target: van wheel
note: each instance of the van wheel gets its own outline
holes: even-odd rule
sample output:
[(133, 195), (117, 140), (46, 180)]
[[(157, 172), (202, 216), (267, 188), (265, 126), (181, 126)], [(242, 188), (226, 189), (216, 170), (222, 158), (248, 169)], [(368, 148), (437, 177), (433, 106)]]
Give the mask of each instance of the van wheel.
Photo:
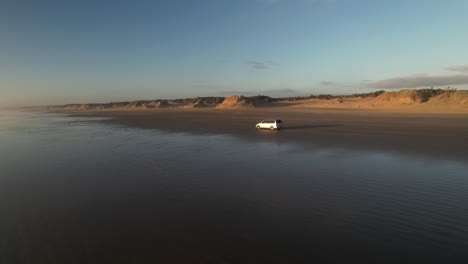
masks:
[(258, 125), (257, 124), (256, 129), (260, 129), (260, 126)]
[(271, 125), (270, 130), (273, 131), (274, 129), (273, 125), (272, 127)]

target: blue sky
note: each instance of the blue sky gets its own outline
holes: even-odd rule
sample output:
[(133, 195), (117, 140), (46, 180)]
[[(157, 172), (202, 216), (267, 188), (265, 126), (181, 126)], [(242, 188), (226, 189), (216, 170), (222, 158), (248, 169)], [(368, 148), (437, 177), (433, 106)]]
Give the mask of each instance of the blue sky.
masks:
[(273, 96), (293, 96), (325, 93), (344, 94), (393, 89), (450, 86), (466, 90), (468, 82), (468, 33), (467, 2), (462, 0), (442, 1), (431, 0), (421, 1), (280, 0), (198, 0), (132, 1), (112, 0), (52, 1), (2, 0), (0, 4), (0, 106), (120, 101), (126, 100), (207, 96), (224, 96), (234, 94), (265, 94)]

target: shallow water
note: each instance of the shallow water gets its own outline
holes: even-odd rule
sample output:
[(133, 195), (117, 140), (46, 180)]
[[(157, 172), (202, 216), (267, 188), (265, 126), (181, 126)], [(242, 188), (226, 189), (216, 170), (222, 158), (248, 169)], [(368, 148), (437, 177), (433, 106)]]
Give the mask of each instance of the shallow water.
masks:
[(468, 164), (458, 161), (438, 160), (392, 153), (304, 147), (272, 138), (259, 142), (246, 141), (227, 135), (193, 135), (123, 127), (106, 123), (102, 119), (43, 113), (0, 112), (0, 263), (290, 263), (308, 263), (315, 261), (371, 260), (381, 262), (412, 261), (441, 262), (468, 261)]

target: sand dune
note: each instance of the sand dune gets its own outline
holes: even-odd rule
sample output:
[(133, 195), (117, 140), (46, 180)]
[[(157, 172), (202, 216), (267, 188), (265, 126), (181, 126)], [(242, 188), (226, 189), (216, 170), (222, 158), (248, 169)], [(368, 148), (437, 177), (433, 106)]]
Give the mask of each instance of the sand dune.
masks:
[(386, 92), (378, 96), (374, 99), (373, 100), (373, 104), (376, 105), (387, 105), (385, 106), (394, 105), (408, 105), (422, 103), (424, 99), (423, 98), (420, 93), (416, 90), (400, 90), (402, 91), (394, 92)]
[(467, 112), (468, 108), (468, 91), (462, 91), (450, 90), (434, 92), (428, 91), (432, 89), (418, 90), (404, 90), (392, 92), (385, 92), (374, 97), (345, 96), (340, 98), (326, 99), (311, 99), (292, 102), (287, 102), (291, 107), (302, 108), (350, 108), (375, 109), (416, 111), (420, 111), (463, 112)]
[(455, 91), (457, 92), (449, 93), (445, 93), (435, 97), (428, 101), (427, 105), (430, 107), (439, 108), (449, 107), (450, 108), (460, 110), (468, 110), (468, 91)]
[(250, 99), (252, 98), (241, 96), (233, 96), (226, 98), (222, 103), (217, 106), (217, 108), (239, 108), (254, 107), (256, 106), (254, 100)]
[(192, 106), (194, 108), (196, 108), (207, 107), (207, 106), (202, 99), (200, 99), (196, 101)]
[(102, 104), (73, 104), (43, 107), (38, 110), (67, 111), (92, 111), (111, 110), (122, 111), (155, 110), (163, 108), (205, 108), (228, 109), (246, 109), (262, 107), (279, 107), (295, 109), (300, 108), (306, 109), (310, 108), (365, 109), (376, 109), (406, 111), (451, 112), (468, 112), (468, 91), (459, 91), (450, 89), (446, 90), (438, 89), (408, 89), (390, 92), (380, 91), (372, 93), (343, 96), (324, 95), (303, 97), (279, 98), (273, 98), (266, 96), (256, 96), (248, 97), (244, 96), (218, 97), (203, 97), (169, 100), (159, 100), (124, 102), (114, 102)]

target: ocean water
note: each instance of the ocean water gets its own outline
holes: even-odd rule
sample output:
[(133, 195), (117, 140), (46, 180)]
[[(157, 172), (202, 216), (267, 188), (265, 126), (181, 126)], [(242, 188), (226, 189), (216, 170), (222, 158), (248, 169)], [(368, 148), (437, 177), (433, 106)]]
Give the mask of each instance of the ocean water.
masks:
[(369, 261), (379, 262), (468, 263), (468, 164), (460, 161), (439, 160), (393, 153), (306, 147), (272, 138), (259, 143), (225, 135), (192, 135), (188, 133), (171, 133), (153, 129), (136, 129), (103, 122), (103, 118), (84, 117), (47, 113), (0, 112), (0, 263), (293, 263)]

